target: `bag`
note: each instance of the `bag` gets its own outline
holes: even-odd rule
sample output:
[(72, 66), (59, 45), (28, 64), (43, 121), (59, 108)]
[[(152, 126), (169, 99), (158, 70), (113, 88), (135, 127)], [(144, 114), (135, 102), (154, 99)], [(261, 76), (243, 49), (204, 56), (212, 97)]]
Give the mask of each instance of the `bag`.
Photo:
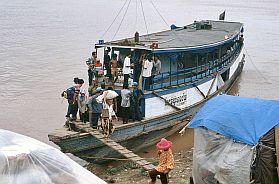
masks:
[(107, 90), (106, 99), (112, 99), (117, 97), (118, 95), (115, 91), (111, 90)]
[(102, 109), (102, 118), (109, 118), (109, 110), (107, 109)]
[(63, 98), (67, 99), (67, 92), (65, 90), (61, 93), (61, 97), (65, 97)]
[(66, 99), (72, 99), (75, 92), (75, 88), (73, 87), (71, 87), (66, 90), (62, 91), (61, 96), (62, 97), (64, 97)]

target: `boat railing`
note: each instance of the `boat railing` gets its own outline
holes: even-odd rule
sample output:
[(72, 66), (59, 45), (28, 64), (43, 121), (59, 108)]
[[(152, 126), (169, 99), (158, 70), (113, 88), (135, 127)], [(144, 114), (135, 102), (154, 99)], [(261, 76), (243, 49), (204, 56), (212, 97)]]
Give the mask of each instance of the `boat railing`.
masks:
[(198, 67), (186, 68), (174, 71), (169, 72), (171, 71), (161, 73), (161, 74), (157, 75), (152, 79), (152, 83), (149, 90), (154, 90), (159, 89), (168, 88), (172, 86), (176, 86), (187, 83), (196, 81), (211, 75), (221, 70), (234, 60), (236, 56), (240, 53), (241, 47), (241, 45), (238, 45), (237, 47), (223, 56), (219, 59), (213, 60), (206, 63), (207, 64), (199, 65)]

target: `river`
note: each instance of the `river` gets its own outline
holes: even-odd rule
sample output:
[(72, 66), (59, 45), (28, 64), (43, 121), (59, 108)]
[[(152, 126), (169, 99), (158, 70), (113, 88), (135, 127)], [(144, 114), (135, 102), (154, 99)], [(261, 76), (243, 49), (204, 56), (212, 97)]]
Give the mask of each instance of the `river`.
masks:
[[(60, 95), (62, 91), (72, 84), (73, 77), (84, 78), (87, 85), (87, 67), (84, 61), (89, 57), (95, 43), (103, 34), (110, 24), (125, 1), (121, 0), (110, 1), (106, 0), (58, 0), (0, 0), (0, 84), (1, 88), (0, 99), (0, 128), (10, 130), (30, 136), (49, 144), (54, 145), (47, 138), (48, 133), (64, 125), (67, 102), (63, 101)], [(191, 23), (195, 20), (208, 19), (218, 19), (219, 14), (226, 10), (226, 20), (243, 22), (245, 27), (245, 40), (246, 62), (242, 75), (233, 90), (234, 94), (247, 97), (256, 97), (270, 99), (279, 99), (279, 79), (279, 51), (279, 0), (260, 1), (238, 0), (223, 2), (216, 0), (153, 0), (155, 5), (168, 24), (184, 25)], [(147, 33), (145, 27), (139, 0), (132, 0), (127, 12), (127, 16), (123, 19), (123, 23), (115, 37), (120, 38), (132, 36), (136, 30), (141, 34)], [(147, 24), (148, 33), (168, 29), (165, 23), (156, 12), (149, 1), (142, 1)], [(192, 135), (191, 130), (189, 134), (182, 137), (176, 135), (171, 139), (179, 145), (177, 149), (192, 144)], [(110, 41), (115, 33), (124, 13), (123, 9), (119, 17), (103, 39)]]

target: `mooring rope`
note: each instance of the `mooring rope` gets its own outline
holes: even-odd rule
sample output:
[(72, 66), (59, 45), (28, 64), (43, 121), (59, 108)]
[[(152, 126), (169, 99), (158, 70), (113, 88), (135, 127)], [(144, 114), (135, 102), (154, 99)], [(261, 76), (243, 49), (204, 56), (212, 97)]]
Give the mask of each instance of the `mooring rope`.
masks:
[(145, 26), (147, 33), (147, 37), (149, 38), (148, 34), (149, 34), (148, 30), (147, 23), (144, 12), (142, 0), (140, 0), (141, 6), (141, 8), (143, 15)]
[(102, 39), (109, 30), (114, 23), (121, 12), (125, 6), (128, 1), (129, 0), (126, 0), (122, 7), (120, 9), (112, 22), (101, 37)]
[[(162, 15), (159, 11), (158, 8), (157, 8), (152, 0), (150, 0), (150, 2), (156, 11), (157, 13), (161, 18), (168, 28), (169, 28), (169, 25)], [(170, 32), (182, 43), (185, 44), (185, 42), (176, 34), (175, 30), (171, 30)]]
[(124, 14), (118, 27), (117, 30), (114, 35), (112, 39), (113, 41), (120, 28), (123, 22), (124, 18), (125, 18), (131, 2), (131, 0), (129, 0), (129, 2)]
[(245, 46), (243, 46), (246, 53), (251, 63), (259, 75), (264, 79), (266, 83), (271, 84), (273, 83), (271, 82), (269, 82), (271, 81), (267, 79), (257, 67), (252, 59)]

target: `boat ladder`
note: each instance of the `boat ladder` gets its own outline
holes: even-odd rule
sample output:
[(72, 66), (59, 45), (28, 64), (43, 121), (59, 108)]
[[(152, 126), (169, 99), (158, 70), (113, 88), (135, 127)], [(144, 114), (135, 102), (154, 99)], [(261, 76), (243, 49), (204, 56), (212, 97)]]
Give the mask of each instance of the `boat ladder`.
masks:
[(142, 167), (146, 170), (150, 170), (154, 168), (155, 168), (155, 166), (149, 162), (139, 156), (126, 148), (120, 145), (120, 144), (109, 138), (107, 138), (101, 133), (97, 130), (93, 129), (87, 124), (76, 122), (75, 124), (76, 128), (83, 131), (88, 133), (96, 138), (104, 144), (108, 146), (118, 152), (125, 157)]

